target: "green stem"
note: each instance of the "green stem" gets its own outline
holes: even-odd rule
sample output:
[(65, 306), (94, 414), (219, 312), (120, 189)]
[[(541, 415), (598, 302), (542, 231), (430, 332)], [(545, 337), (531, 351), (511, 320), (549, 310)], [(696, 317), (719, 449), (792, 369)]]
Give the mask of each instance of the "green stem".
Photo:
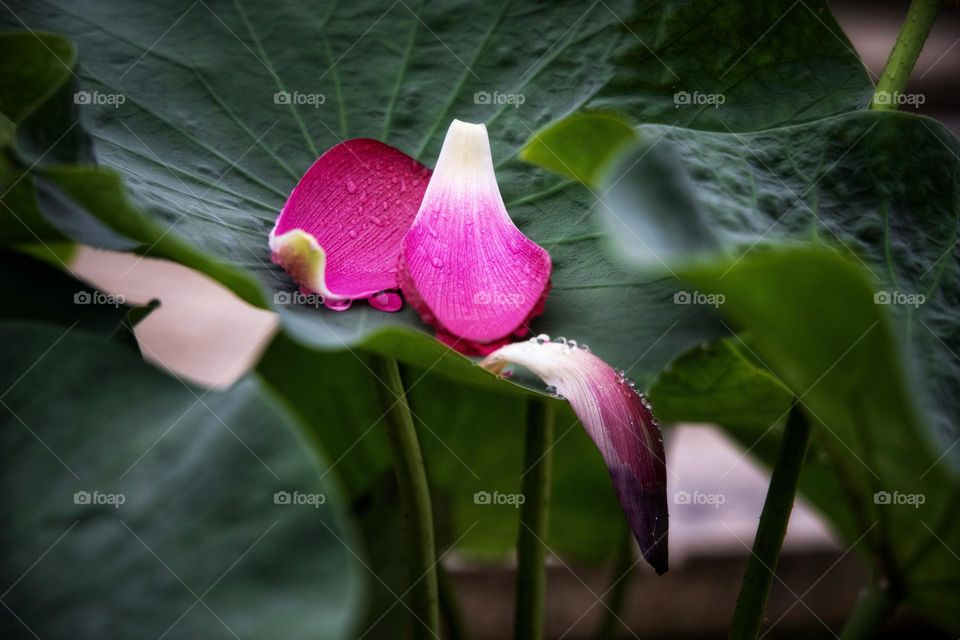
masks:
[(942, 0), (913, 0), (899, 34), (878, 82), (870, 108), (876, 110), (895, 110), (897, 106), (897, 96), (904, 93), (908, 81), (935, 19)]
[(900, 599), (897, 594), (890, 589), (881, 585), (871, 584), (864, 588), (861, 592), (853, 612), (847, 621), (841, 634), (841, 640), (866, 640), (878, 637), (880, 628), (898, 606)]
[(373, 369), (382, 384), (377, 385), (381, 403), (386, 414), (387, 432), (391, 446), (393, 462), (406, 523), (409, 528), (412, 551), (411, 579), (415, 581), (411, 589), (411, 608), (419, 620), (414, 626), (414, 638), (440, 638), (438, 586), (432, 508), (427, 480), (421, 452), (396, 359), (385, 357), (373, 358)]
[(517, 578), (515, 624), (515, 639), (538, 640), (543, 637), (544, 608), (546, 583), (545, 566), (546, 549), (545, 544), (549, 506), (549, 493), (551, 477), (551, 457), (548, 452), (553, 438), (554, 422), (554, 410), (552, 402), (531, 399), (527, 406), (527, 415), (524, 474), (522, 489), (525, 499), (521, 510), (517, 554)]
[(769, 592), (795, 498), (801, 471), (809, 442), (810, 428), (798, 405), (794, 405), (788, 417), (777, 460), (774, 466), (753, 547), (738, 599), (729, 636), (730, 640), (755, 640), (760, 629)]
[(467, 636), (462, 612), (459, 605), (451, 576), (441, 563), (437, 566), (440, 603), (440, 609), (446, 629), (446, 640), (466, 640)]
[(617, 549), (612, 578), (614, 583), (610, 590), (606, 603), (606, 611), (597, 636), (598, 640), (612, 640), (617, 637), (622, 618), (621, 614), (623, 610), (630, 581), (636, 562), (634, 547), (634, 537), (629, 527), (623, 527)]

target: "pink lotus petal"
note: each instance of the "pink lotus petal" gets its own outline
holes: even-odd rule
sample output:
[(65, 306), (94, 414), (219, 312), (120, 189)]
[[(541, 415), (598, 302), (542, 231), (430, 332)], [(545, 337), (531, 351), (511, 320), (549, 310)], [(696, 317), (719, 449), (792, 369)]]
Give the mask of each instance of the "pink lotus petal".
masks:
[[(315, 162), (297, 184), (283, 208), (269, 239), (273, 261), (283, 267), (303, 289), (323, 295), (329, 308), (345, 309), (351, 300), (367, 298), (384, 291), (398, 288), (397, 273), (402, 238), (415, 217), (430, 177), (429, 169), (395, 148), (372, 139), (353, 139), (334, 146)], [(385, 308), (396, 311), (401, 300), (395, 293)]]
[(481, 365), (498, 373), (509, 363), (524, 366), (567, 399), (605, 460), (617, 495), (645, 559), (662, 575), (668, 568), (667, 534), (668, 518), (666, 495), (666, 471), (662, 437), (646, 398), (632, 388), (632, 384), (603, 361), (589, 352), (572, 344), (551, 342), (544, 335), (526, 342), (510, 344), (489, 355)]
[(415, 220), (403, 240), (400, 284), (405, 298), (438, 333), (438, 337), (466, 352), (482, 352), (503, 343), (513, 335), (525, 335), (528, 330), (526, 323), (535, 314), (542, 310), (551, 271), (551, 258), (545, 250), (529, 239), (514, 225), (507, 212), (497, 185), (486, 128), (481, 124), (470, 124), (454, 120), (448, 131), (435, 169)]

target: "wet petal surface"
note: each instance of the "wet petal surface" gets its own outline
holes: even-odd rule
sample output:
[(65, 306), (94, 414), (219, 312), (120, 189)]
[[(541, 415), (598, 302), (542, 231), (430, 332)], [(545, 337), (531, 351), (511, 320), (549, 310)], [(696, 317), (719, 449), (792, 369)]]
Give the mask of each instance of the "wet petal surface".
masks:
[(667, 534), (668, 516), (666, 493), (666, 467), (661, 433), (645, 397), (633, 388), (632, 383), (602, 360), (588, 351), (566, 342), (552, 342), (544, 335), (529, 341), (507, 345), (493, 352), (483, 361), (482, 366), (499, 373), (509, 364), (523, 366), (542, 379), (550, 389), (566, 399), (599, 449), (608, 468), (616, 493), (645, 559), (662, 575), (668, 568)]
[[(371, 139), (353, 139), (332, 147), (312, 165), (294, 189), (283, 208), (269, 239), (273, 261), (284, 268), (303, 289), (322, 295), (332, 308), (345, 308), (350, 300), (367, 298), (398, 287), (397, 272), (402, 239), (415, 217), (430, 178), (429, 169), (393, 147)], [(399, 309), (399, 296), (390, 293), (377, 308), (393, 310)]]
[(400, 282), (405, 298), (437, 332), (442, 340), (467, 353), (487, 353), (513, 336), (527, 334), (527, 321), (542, 310), (551, 272), (551, 258), (544, 249), (529, 239), (516, 227), (506, 211), (496, 180), (486, 128), (481, 124), (469, 124), (455, 120), (449, 128), (436, 167), (413, 224), (403, 240)]

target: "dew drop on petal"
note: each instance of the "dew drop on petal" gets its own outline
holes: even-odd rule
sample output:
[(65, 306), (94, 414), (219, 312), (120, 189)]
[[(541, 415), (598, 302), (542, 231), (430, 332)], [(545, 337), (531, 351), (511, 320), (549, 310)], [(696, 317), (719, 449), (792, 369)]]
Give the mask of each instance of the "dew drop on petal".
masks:
[(348, 235), (352, 238), (356, 238), (358, 237), (358, 233), (356, 229), (351, 229), (348, 231)]
[(386, 312), (395, 312), (400, 310), (403, 305), (403, 300), (397, 292), (381, 291), (368, 299), (369, 304), (376, 309)]
[(550, 342), (551, 338), (548, 334), (543, 333), (538, 335), (535, 339), (538, 344), (543, 344), (547, 342)]
[(351, 180), (347, 180), (346, 183), (346, 189), (348, 193), (352, 194), (356, 192), (357, 188), (355, 183)]
[(336, 311), (343, 311), (349, 308), (352, 304), (352, 300), (346, 299), (348, 300), (325, 300), (324, 305), (329, 309)]
[(431, 264), (436, 268), (442, 268), (444, 263), (443, 264), (443, 260), (436, 256), (431, 259)]

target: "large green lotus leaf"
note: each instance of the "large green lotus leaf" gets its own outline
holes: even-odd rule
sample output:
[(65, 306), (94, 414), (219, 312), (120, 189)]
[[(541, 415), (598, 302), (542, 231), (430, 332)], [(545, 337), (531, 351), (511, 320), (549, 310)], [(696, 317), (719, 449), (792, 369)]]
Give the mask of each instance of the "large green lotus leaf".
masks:
[[(290, 289), (290, 280), (269, 262), (265, 239), (280, 206), (300, 175), (318, 154), (344, 138), (364, 136), (382, 139), (431, 164), (451, 117), (487, 123), (505, 199), (517, 225), (551, 252), (555, 266), (553, 295), (534, 330), (574, 337), (645, 382), (679, 350), (718, 331), (709, 311), (669, 304), (677, 285), (672, 278), (646, 283), (596, 251), (606, 232), (595, 222), (593, 192), (517, 162), (515, 153), (531, 132), (586, 105), (621, 109), (636, 118), (708, 128), (719, 128), (722, 119), (735, 129), (819, 118), (858, 106), (871, 91), (863, 69), (822, 3), (663, 3), (637, 8), (626, 2), (557, 3), (535, 8), (519, 3), (392, 4), (365, 2), (324, 6), (294, 1), (263, 4), (234, 1), (156, 4), (120, 14), (110, 2), (43, 2), (13, 4), (13, 10), (28, 26), (64, 33), (77, 42), (79, 83), (92, 99), (81, 107), (99, 165), (119, 172), (134, 204), (118, 210), (61, 173), (49, 179), (105, 222), (143, 244), (142, 250), (205, 270), (255, 304), (268, 304), (275, 291)], [(288, 326), (300, 339), (331, 350), (378, 340), (375, 348), (392, 353), (403, 344), (412, 365), (432, 366), (426, 330), (410, 310), (389, 316), (359, 305), (345, 314), (280, 306)], [(728, 100), (716, 113), (698, 108), (674, 109), (671, 96), (678, 90), (712, 91), (721, 87)], [(436, 370), (454, 376), (463, 359), (445, 355)], [(291, 104), (277, 104), (276, 92), (289, 92)], [(719, 64), (724, 66), (722, 87), (712, 81)], [(294, 104), (299, 96), (323, 95), (310, 103)], [(154, 225), (132, 212), (148, 210)], [(115, 204), (120, 198), (113, 192), (102, 195)], [(6, 17), (13, 29), (23, 25)]]
[[(246, 378), (227, 392), (209, 392), (182, 384), (145, 364), (135, 352), (79, 328), (5, 321), (0, 328), (3, 350), (0, 468), (3, 559), (0, 570), (5, 588), (0, 624), (2, 637), (85, 638), (277, 638), (352, 637), (363, 601), (362, 575), (354, 551), (355, 533), (343, 518), (343, 505), (335, 484), (319, 479), (327, 464), (301, 447), (298, 423), (262, 392), (255, 378)], [(293, 496), (325, 496), (325, 504), (286, 504), (280, 491)]]

